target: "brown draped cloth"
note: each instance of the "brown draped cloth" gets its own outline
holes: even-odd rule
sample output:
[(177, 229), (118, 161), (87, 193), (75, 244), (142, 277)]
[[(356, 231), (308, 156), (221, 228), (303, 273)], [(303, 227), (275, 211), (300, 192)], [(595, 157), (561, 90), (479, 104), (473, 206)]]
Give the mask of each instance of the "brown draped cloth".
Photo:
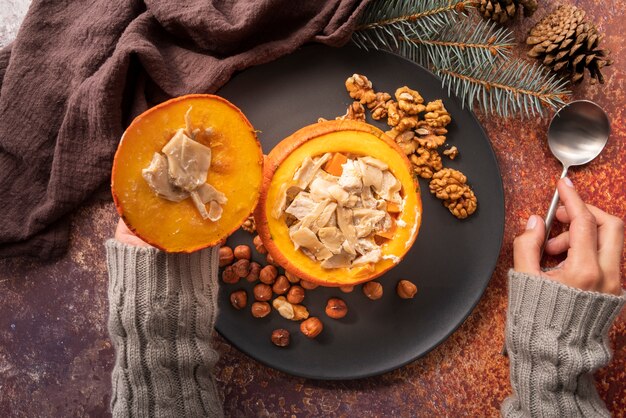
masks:
[(291, 52), (308, 41), (339, 47), (348, 41), (366, 1), (352, 0), (257, 0), (253, 1), (219, 0), (80, 0), (63, 2), (34, 0), (14, 42), (0, 51), (0, 257), (31, 256), (47, 259), (58, 257), (66, 251), (69, 237), (68, 215), (109, 180), (113, 156), (122, 133), (133, 117), (150, 107), (169, 98), (190, 93), (213, 92), (226, 83), (235, 71), (267, 62)]

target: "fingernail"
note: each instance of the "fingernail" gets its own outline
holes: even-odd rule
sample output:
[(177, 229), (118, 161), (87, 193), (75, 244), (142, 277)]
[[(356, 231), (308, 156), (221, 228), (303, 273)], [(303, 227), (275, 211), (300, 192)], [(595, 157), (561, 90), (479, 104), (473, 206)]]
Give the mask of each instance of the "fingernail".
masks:
[(566, 185), (572, 188), (574, 188), (574, 186), (572, 182), (568, 177), (564, 177), (563, 179)]
[(530, 230), (534, 229), (537, 224), (537, 216), (535, 215), (531, 215), (533, 216), (530, 216), (527, 222), (526, 229), (526, 230)]

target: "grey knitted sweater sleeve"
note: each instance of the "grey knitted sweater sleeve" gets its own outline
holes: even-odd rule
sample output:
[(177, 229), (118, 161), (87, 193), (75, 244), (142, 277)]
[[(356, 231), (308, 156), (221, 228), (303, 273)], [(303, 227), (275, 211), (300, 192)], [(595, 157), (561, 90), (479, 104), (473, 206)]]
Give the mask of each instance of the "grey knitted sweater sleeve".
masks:
[(592, 373), (609, 362), (611, 355), (608, 338), (608, 330), (626, 302), (626, 295), (618, 296), (578, 290), (547, 279), (511, 271), (509, 273), (509, 300), (506, 329), (506, 346), (510, 361), (510, 369), (513, 392), (501, 405), (501, 414), (507, 417), (609, 417), (610, 415), (595, 389)]
[(112, 379), (111, 410), (113, 417), (222, 417), (222, 402), (212, 373), (219, 354), (210, 345), (217, 311), (217, 281), (218, 247), (209, 248), (190, 254), (168, 254), (153, 248), (129, 246), (110, 239), (106, 244), (109, 279), (109, 331), (116, 353)]

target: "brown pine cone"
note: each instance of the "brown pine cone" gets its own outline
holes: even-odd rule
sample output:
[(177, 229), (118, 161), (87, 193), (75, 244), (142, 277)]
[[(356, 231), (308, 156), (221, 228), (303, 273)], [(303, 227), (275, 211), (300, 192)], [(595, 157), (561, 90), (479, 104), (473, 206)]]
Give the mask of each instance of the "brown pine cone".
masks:
[(526, 43), (533, 46), (527, 55), (537, 59), (557, 73), (570, 77), (572, 82), (581, 82), (584, 77), (585, 68), (589, 71), (592, 85), (598, 82), (603, 83), (604, 79), (600, 71), (602, 67), (610, 65), (614, 62), (609, 57), (609, 51), (597, 48), (602, 38), (594, 24), (586, 20), (584, 11), (574, 6), (561, 6), (554, 12), (544, 18), (532, 28), (528, 37)]
[(537, 0), (480, 0), (476, 7), (481, 15), (486, 18), (502, 24), (515, 17), (517, 10), (521, 7), (524, 11), (524, 16), (531, 16), (536, 10), (538, 6)]

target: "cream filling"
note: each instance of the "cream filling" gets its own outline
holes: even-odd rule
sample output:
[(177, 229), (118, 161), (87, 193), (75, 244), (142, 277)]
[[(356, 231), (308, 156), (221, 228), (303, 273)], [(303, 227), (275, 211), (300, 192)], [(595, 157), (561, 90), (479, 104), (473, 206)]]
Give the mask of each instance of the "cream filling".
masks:
[[(289, 227), (289, 235), (295, 247), (327, 269), (359, 266), (376, 263), (383, 259), (390, 259), (397, 264), (395, 256), (383, 256), (381, 247), (375, 238), (377, 233), (386, 231), (393, 226), (393, 219), (386, 209), (389, 201), (404, 207), (404, 200), (401, 196), (401, 183), (391, 172), (387, 164), (370, 156), (349, 158), (342, 166), (341, 176), (332, 175), (325, 171), (324, 166), (333, 156), (328, 153), (316, 158), (306, 158), (295, 173), (292, 182), (283, 184), (276, 203), (272, 209), (272, 216), (276, 219), (284, 218)], [(407, 224), (399, 219), (398, 226), (403, 227)]]
[[(149, 166), (142, 170), (142, 175), (152, 190), (160, 197), (177, 203), (190, 197), (203, 219), (208, 219), (214, 222), (221, 218), (223, 210), (222, 206), (228, 202), (225, 195), (210, 184), (206, 182), (211, 163), (211, 149), (204, 145), (194, 140), (200, 129), (193, 129), (190, 116), (191, 106), (185, 115), (186, 128), (179, 129), (163, 148), (160, 153), (155, 153)], [(204, 130), (208, 135), (212, 132), (210, 128)]]

